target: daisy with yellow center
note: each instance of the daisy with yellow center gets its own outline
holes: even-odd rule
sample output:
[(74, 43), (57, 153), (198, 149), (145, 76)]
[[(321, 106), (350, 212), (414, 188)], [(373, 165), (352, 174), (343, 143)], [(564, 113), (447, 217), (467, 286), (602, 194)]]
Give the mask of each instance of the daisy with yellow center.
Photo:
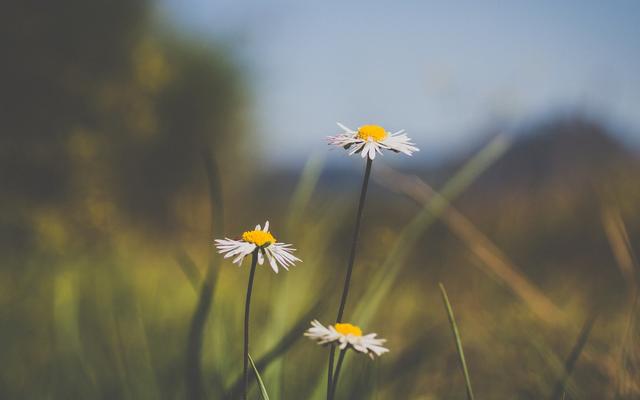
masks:
[(372, 160), (376, 157), (376, 153), (381, 154), (383, 149), (389, 150), (395, 152), (400, 152), (410, 156), (413, 152), (420, 151), (402, 129), (394, 133), (386, 131), (383, 127), (376, 125), (365, 125), (360, 127), (356, 130), (351, 129), (340, 123), (337, 124), (344, 131), (336, 136), (329, 136), (327, 139), (329, 144), (345, 148), (349, 151), (349, 155), (360, 153), (363, 158), (367, 157)]
[(375, 337), (378, 335), (374, 333), (363, 335), (362, 331), (358, 326), (347, 323), (338, 323), (326, 327), (316, 320), (311, 322), (311, 327), (303, 334), (311, 339), (317, 341), (319, 345), (337, 344), (341, 351), (351, 348), (358, 352), (369, 355), (372, 359), (376, 356), (380, 356), (390, 350), (382, 346), (387, 340)]
[(279, 243), (269, 230), (269, 222), (267, 221), (262, 229), (260, 225), (256, 226), (254, 230), (244, 232), (239, 240), (235, 240), (227, 238), (214, 240), (219, 253), (224, 254), (224, 258), (229, 258), (234, 257), (232, 262), (236, 264), (241, 265), (245, 257), (257, 250), (257, 261), (259, 265), (263, 265), (265, 256), (274, 272), (278, 273), (280, 266), (286, 270), (300, 260), (291, 253), (297, 249), (291, 248), (291, 244)]
[(290, 244), (279, 243), (269, 230), (269, 224), (267, 220), (263, 228), (258, 224), (254, 230), (244, 232), (239, 241), (227, 238), (215, 240), (215, 244), (220, 254), (224, 254), (224, 258), (234, 257), (233, 262), (240, 266), (245, 257), (251, 255), (252, 257), (245, 301), (244, 326), (244, 343), (242, 399), (247, 400), (249, 383), (249, 330), (251, 297), (256, 267), (263, 264), (265, 257), (269, 260), (270, 265), (274, 272), (278, 273), (278, 265), (286, 269), (301, 260), (291, 254), (294, 250)]

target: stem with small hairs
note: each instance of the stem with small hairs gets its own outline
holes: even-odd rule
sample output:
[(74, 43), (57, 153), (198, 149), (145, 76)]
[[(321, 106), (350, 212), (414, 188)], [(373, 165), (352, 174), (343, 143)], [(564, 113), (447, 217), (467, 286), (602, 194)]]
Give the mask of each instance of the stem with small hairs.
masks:
[(249, 329), (250, 303), (254, 277), (257, 264), (259, 247), (252, 253), (252, 262), (249, 277), (245, 302), (244, 334), (244, 345), (243, 368), (243, 375), (244, 379), (243, 388), (243, 399), (247, 400), (248, 393), (249, 377)]

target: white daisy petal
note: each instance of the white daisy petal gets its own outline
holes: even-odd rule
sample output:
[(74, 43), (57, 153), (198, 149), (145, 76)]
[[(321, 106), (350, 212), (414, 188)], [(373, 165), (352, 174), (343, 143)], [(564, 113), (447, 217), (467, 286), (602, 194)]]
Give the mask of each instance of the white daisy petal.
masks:
[(377, 338), (377, 334), (374, 333), (363, 335), (359, 327), (349, 324), (342, 324), (330, 325), (326, 327), (316, 320), (311, 322), (311, 327), (303, 334), (322, 345), (334, 343), (342, 350), (349, 348), (361, 353), (369, 355), (373, 360), (374, 356), (379, 356), (389, 351), (389, 350), (381, 345), (385, 343), (385, 339)]
[(377, 145), (376, 147), (375, 143), (371, 143), (369, 150), (369, 157), (371, 160), (375, 159)]
[(255, 249), (255, 244), (249, 243), (242, 241), (225, 238), (224, 240), (219, 239), (215, 240), (215, 244), (220, 254), (224, 254), (224, 258), (228, 258), (235, 257), (232, 262), (241, 265), (242, 261), (246, 256), (251, 254)]
[(347, 133), (353, 134), (357, 133), (357, 132), (347, 127), (339, 122), (337, 122), (337, 125)]
[(391, 150), (396, 152), (400, 152), (405, 154), (411, 156), (413, 152), (417, 152), (419, 150), (407, 135), (403, 133), (403, 134), (396, 133), (389, 136), (382, 141), (383, 144), (387, 146)]
[(364, 147), (365, 147), (366, 143), (365, 141), (359, 141), (354, 145), (352, 150), (350, 150), (349, 155), (352, 155), (361, 152)]
[(264, 261), (264, 257), (263, 252), (262, 250), (258, 252), (258, 263), (259, 265), (263, 265)]
[(337, 124), (344, 132), (336, 135), (327, 137), (327, 140), (330, 145), (341, 147), (347, 150), (349, 155), (360, 154), (362, 158), (367, 157), (372, 160), (376, 158), (376, 153), (382, 155), (382, 149), (389, 150), (398, 153), (402, 153), (411, 156), (413, 152), (420, 151), (407, 135), (401, 130), (391, 133), (376, 125), (368, 125), (358, 128), (357, 132), (339, 123)]
[(275, 273), (279, 273), (279, 266), (287, 270), (301, 260), (292, 254), (296, 249), (289, 244), (277, 242), (275, 238), (269, 230), (269, 222), (267, 219), (263, 229), (260, 225), (256, 225), (255, 230), (244, 232), (241, 240), (233, 240), (228, 238), (215, 240), (215, 245), (219, 253), (223, 255), (225, 259), (232, 258), (232, 262), (241, 266), (244, 258), (250, 255), (258, 248), (257, 257), (257, 264), (263, 265), (266, 257), (270, 266)]
[[(275, 257), (268, 251), (266, 253), (271, 267), (274, 272), (277, 273), (279, 272)], [(283, 269), (284, 268), (288, 270), (288, 268), (283, 265)]]

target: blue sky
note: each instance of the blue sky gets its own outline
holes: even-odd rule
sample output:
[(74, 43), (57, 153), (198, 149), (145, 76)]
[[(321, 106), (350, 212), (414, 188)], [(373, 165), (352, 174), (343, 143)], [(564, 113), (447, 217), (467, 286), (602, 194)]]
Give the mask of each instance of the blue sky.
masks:
[(480, 138), (490, 125), (516, 126), (560, 109), (576, 109), (597, 115), (627, 134), (624, 139), (640, 143), (640, 16), (640, 1), (469, 1), (447, 2), (414, 1), (394, 2), (364, 1), (340, 1), (306, 2), (300, 1), (162, 0), (159, 7), (160, 17), (191, 35), (228, 43), (250, 79), (254, 133), (264, 139), (263, 156), (267, 161), (286, 164), (299, 162), (313, 152), (326, 150), (322, 137), (338, 132), (335, 120), (354, 127), (367, 123), (379, 124), (390, 130), (406, 129), (423, 150), (421, 156), (433, 159), (456, 151)]

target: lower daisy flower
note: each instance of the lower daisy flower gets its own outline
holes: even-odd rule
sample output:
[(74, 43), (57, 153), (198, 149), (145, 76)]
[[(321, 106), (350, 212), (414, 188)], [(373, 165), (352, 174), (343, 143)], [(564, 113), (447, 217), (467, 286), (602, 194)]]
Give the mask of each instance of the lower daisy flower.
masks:
[(241, 265), (245, 257), (252, 254), (258, 248), (258, 264), (263, 265), (265, 256), (269, 262), (271, 267), (275, 273), (279, 273), (278, 264), (286, 270), (297, 262), (302, 262), (291, 253), (297, 250), (291, 247), (291, 244), (279, 243), (269, 230), (269, 221), (266, 221), (263, 229), (260, 225), (256, 226), (254, 230), (244, 232), (239, 240), (235, 240), (227, 238), (223, 239), (216, 239), (215, 244), (220, 254), (225, 254), (224, 258), (228, 258), (235, 257), (232, 262)]
[(362, 158), (369, 157), (372, 161), (375, 157), (376, 153), (381, 154), (383, 149), (400, 152), (410, 156), (415, 152), (419, 150), (407, 135), (401, 130), (394, 133), (388, 132), (380, 126), (376, 125), (365, 125), (360, 127), (356, 130), (351, 129), (340, 123), (336, 123), (344, 132), (327, 138), (329, 144), (342, 147), (348, 150), (350, 155), (361, 153)]
[(303, 334), (311, 339), (316, 341), (321, 345), (336, 343), (341, 350), (345, 350), (351, 348), (361, 353), (369, 355), (373, 360), (374, 356), (380, 356), (390, 350), (382, 346), (386, 341), (386, 339), (376, 338), (377, 334), (373, 333), (364, 335), (361, 329), (357, 326), (347, 323), (338, 323), (326, 327), (317, 320), (311, 321), (311, 327)]

